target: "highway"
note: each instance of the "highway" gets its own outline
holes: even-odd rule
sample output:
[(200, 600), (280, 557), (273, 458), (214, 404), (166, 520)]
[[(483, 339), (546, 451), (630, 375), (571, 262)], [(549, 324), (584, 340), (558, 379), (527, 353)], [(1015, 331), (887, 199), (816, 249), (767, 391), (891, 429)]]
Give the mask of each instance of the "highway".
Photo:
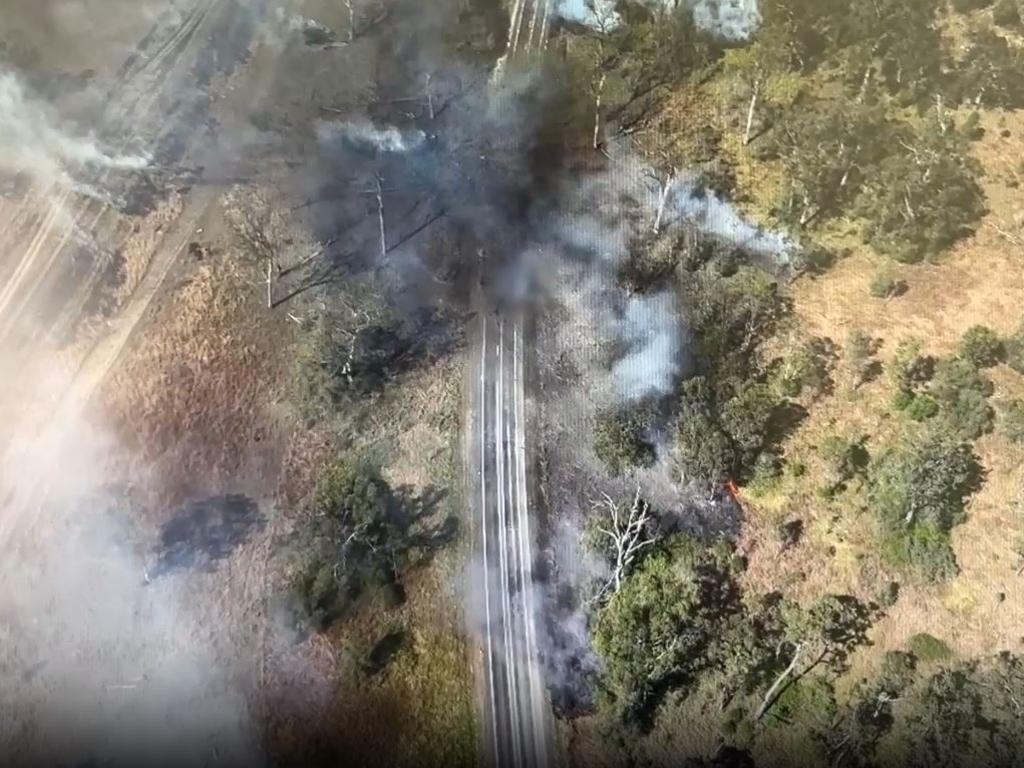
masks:
[(483, 630), (485, 734), (491, 764), (504, 768), (546, 766), (550, 764), (550, 706), (540, 667), (537, 645), (533, 583), (534, 546), (529, 507), (525, 421), (525, 355), (522, 313), (480, 312), (475, 341), (475, 376), (477, 385), (473, 398), (471, 455), (477, 468), (474, 495), (478, 551), (481, 559), (483, 578), (479, 580), (485, 617)]
[[(477, 295), (477, 327), (472, 330), (472, 393), (467, 445), (469, 454), (475, 548), (483, 573), (473, 586), (484, 614), (479, 641), (482, 659), (483, 727), (487, 763), (495, 768), (545, 768), (553, 763), (551, 708), (538, 654), (536, 605), (533, 580), (534, 532), (531, 522), (527, 470), (524, 314), (521, 308), (502, 308), (501, 296), (485, 296)], [(511, 0), (507, 49), (496, 67), (499, 80), (504, 63), (512, 59), (528, 60), (545, 50), (554, 0)]]

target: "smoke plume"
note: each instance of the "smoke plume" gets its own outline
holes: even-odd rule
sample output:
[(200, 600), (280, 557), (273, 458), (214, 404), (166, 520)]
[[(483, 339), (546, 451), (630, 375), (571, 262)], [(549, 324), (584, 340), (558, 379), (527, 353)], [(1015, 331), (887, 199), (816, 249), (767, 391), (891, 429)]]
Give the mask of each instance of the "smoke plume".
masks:
[(27, 174), (38, 182), (49, 183), (57, 182), (79, 185), (76, 179), (82, 171), (107, 169), (124, 171), (141, 170), (148, 165), (150, 158), (143, 154), (121, 154), (103, 147), (95, 137), (76, 133), (60, 125), (60, 120), (55, 111), (44, 102), (33, 97), (13, 72), (0, 71), (0, 143), (5, 149), (0, 155), (0, 170), (12, 174)]
[[(692, 11), (695, 24), (698, 28), (724, 40), (735, 41), (748, 40), (761, 22), (756, 0), (640, 0), (643, 4), (654, 10), (673, 11), (680, 7), (687, 7)], [(617, 0), (559, 0), (558, 14), (567, 21), (605, 31), (613, 31), (621, 26), (622, 20), (616, 10)]]

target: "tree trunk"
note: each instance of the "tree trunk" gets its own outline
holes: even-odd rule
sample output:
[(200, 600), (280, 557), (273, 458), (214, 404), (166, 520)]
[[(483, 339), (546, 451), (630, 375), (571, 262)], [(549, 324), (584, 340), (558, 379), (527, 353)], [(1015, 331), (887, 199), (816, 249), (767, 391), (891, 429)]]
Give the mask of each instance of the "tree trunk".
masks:
[(349, 23), (348, 36), (348, 40), (350, 43), (354, 41), (355, 33), (355, 27), (354, 12), (352, 4), (352, 0), (345, 0), (345, 5), (347, 10)]
[(435, 118), (434, 104), (433, 102), (431, 84), (432, 77), (430, 73), (426, 73), (426, 95), (429, 118), (432, 122)]
[(655, 235), (660, 234), (660, 229), (662, 220), (667, 202), (675, 177), (675, 172), (671, 171), (661, 187), (659, 202), (656, 217), (654, 224), (653, 231)]
[(271, 259), (267, 259), (267, 264), (266, 288), (267, 308), (271, 309), (274, 307), (272, 286), (273, 272), (273, 263)]
[(761, 81), (759, 77), (755, 82), (747, 114), (744, 138), (743, 142), (745, 147), (750, 143), (754, 118), (756, 108), (761, 86)]
[(764, 698), (755, 715), (755, 720), (759, 721), (775, 702), (777, 692), (780, 686), (790, 677), (798, 662), (803, 649), (801, 644), (797, 644), (791, 661), (786, 668), (776, 679)]
[(592, 147), (596, 151), (599, 146), (600, 124), (601, 106), (603, 91), (606, 79), (606, 75), (602, 73), (596, 91), (594, 123)]
[(387, 254), (386, 235), (384, 216), (383, 192), (381, 179), (378, 175), (376, 182), (376, 197), (378, 205), (378, 214), (380, 237), (381, 255), (382, 261), (386, 259)]

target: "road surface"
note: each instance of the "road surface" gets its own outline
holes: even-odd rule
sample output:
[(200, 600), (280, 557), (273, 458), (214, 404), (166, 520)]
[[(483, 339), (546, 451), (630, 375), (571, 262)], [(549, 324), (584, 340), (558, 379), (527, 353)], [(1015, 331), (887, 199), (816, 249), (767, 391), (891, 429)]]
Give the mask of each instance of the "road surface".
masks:
[(478, 583), (483, 592), (484, 626), (483, 646), (485, 703), (485, 734), (490, 763), (503, 768), (546, 766), (551, 764), (550, 706), (538, 658), (533, 581), (534, 545), (529, 510), (525, 422), (524, 349), (523, 318), (520, 313), (480, 312), (476, 332), (475, 392), (473, 396), (471, 455), (477, 469), (473, 498), (476, 515), (477, 545), (484, 577)]
[[(551, 709), (538, 654), (533, 574), (534, 542), (530, 516), (525, 423), (525, 374), (524, 317), (521, 309), (502, 309), (500, 298), (478, 296), (478, 326), (473, 332), (474, 346), (472, 411), (468, 444), (472, 484), (470, 499), (474, 513), (475, 544), (483, 575), (476, 585), (484, 614), (482, 631), (484, 734), (487, 762), (496, 768), (545, 768), (553, 763)], [(546, 48), (553, 0), (511, 0), (508, 45), (495, 73), (500, 77), (503, 64), (513, 58), (528, 59)]]

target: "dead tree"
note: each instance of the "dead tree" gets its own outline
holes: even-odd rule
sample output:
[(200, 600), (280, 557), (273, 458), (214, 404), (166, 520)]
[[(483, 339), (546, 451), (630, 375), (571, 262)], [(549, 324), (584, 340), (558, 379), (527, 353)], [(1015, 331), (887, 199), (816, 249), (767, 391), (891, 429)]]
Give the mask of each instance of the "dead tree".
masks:
[(751, 99), (749, 105), (746, 121), (743, 143), (745, 147), (750, 144), (755, 112), (762, 85), (762, 76), (758, 75), (755, 80), (753, 85)]
[(433, 97), (431, 84), (432, 78), (431, 73), (427, 73), (425, 77), (426, 81), (426, 98), (429, 118), (432, 122), (435, 118), (435, 114)]
[(658, 197), (658, 205), (655, 220), (653, 226), (653, 234), (659, 235), (661, 231), (661, 226), (666, 206), (674, 184), (676, 180), (677, 172), (676, 168), (670, 168), (663, 179), (653, 171), (648, 172), (648, 177), (652, 179), (658, 186), (659, 190)]
[(602, 595), (610, 590), (613, 595), (620, 590), (624, 579), (637, 557), (643, 549), (655, 543), (656, 539), (651, 535), (648, 525), (652, 519), (649, 506), (641, 497), (641, 489), (638, 484), (632, 504), (625, 514), (620, 505), (608, 495), (603, 493), (603, 499), (596, 505), (608, 512), (611, 524), (607, 527), (598, 527), (599, 532), (610, 538), (615, 555), (615, 560), (612, 574), (602, 591)]
[(352, 0), (344, 0), (348, 15), (348, 19), (349, 23), (348, 28), (348, 39), (349, 43), (353, 43), (355, 36), (355, 17), (352, 2)]
[(601, 107), (602, 97), (606, 79), (606, 74), (602, 73), (595, 90), (595, 108), (593, 138), (593, 149), (597, 150), (599, 146)]
[(381, 255), (382, 260), (386, 259), (387, 254), (386, 233), (384, 215), (383, 190), (381, 176), (376, 176), (376, 187), (375, 194), (378, 206), (378, 215), (380, 239)]

